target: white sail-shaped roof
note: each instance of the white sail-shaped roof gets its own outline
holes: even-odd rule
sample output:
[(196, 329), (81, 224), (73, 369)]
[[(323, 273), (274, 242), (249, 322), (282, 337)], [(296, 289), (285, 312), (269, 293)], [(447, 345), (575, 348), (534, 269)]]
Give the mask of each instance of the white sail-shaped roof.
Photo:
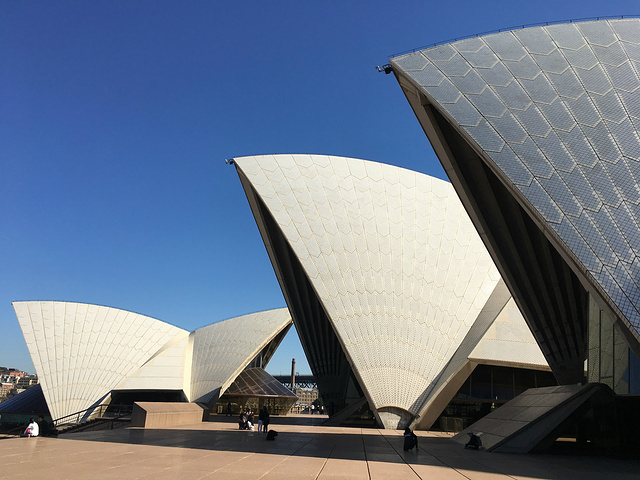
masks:
[(207, 403), (216, 394), (221, 395), (249, 363), (279, 335), (284, 335), (291, 325), (291, 316), (287, 308), (281, 308), (240, 316), (207, 326), (193, 332), (193, 353), (190, 400)]
[[(422, 407), (419, 402), (452, 357), (485, 305), (500, 279), (498, 272), (453, 189), (447, 182), (397, 167), (362, 160), (322, 155), (267, 155), (234, 159), (244, 186), (264, 204), (300, 263), (327, 315), (372, 408), (417, 415)], [(275, 250), (269, 246), (273, 239), (264, 238), (271, 255)], [(270, 223), (255, 211), (258, 222)], [(393, 420), (381, 415), (383, 423), (392, 424)], [(282, 259), (271, 258), (276, 267)]]
[[(391, 59), (393, 69), (424, 128), (456, 186), (475, 202), (482, 203), (481, 194), (472, 193), (473, 187), (464, 184), (474, 180), (452, 164), (469, 165), (469, 154), (454, 146), (466, 141), (483, 160), (535, 221), (592, 293), (597, 293), (626, 326), (628, 338), (640, 344), (640, 164), (640, 18), (627, 18), (546, 25), (475, 37), (429, 48)], [(538, 337), (549, 358), (575, 357), (578, 374), (584, 352), (563, 352), (562, 342), (554, 340), (553, 325), (535, 327), (546, 332)], [(537, 322), (536, 317), (563, 317), (558, 311), (540, 314), (531, 301), (530, 325)], [(451, 141), (452, 149), (439, 148), (445, 138), (453, 138), (452, 130), (461, 136)], [(517, 285), (519, 276), (515, 273), (510, 285)], [(514, 287), (526, 291), (525, 285)], [(521, 295), (521, 306), (527, 302)]]
[(156, 319), (131, 312), (108, 307), (77, 303), (43, 301), (13, 302), (14, 308), (35, 367), (52, 418), (56, 419), (89, 409), (96, 405), (114, 390), (165, 390), (182, 391), (189, 401), (207, 401), (225, 390), (248, 364), (260, 354), (264, 367), (291, 325), (291, 318), (287, 309), (279, 309), (251, 314), (216, 323), (191, 333)]
[(43, 301), (14, 302), (13, 305), (53, 419), (87, 409), (103, 398), (130, 373), (138, 369), (164, 345), (171, 340), (188, 332), (164, 322), (135, 313), (108, 307), (78, 303)]

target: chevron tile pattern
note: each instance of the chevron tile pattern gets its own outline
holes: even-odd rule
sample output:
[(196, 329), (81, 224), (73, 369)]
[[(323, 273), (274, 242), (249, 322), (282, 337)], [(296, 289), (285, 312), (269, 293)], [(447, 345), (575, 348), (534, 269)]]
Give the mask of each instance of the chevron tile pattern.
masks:
[(207, 402), (216, 392), (219, 387), (223, 393), (254, 357), (265, 347), (281, 332), (292, 323), (290, 314), (287, 308), (271, 310), (255, 313), (233, 318), (204, 327), (193, 332), (193, 353), (190, 401)]
[(248, 180), (275, 220), (302, 265), (371, 401), (373, 408), (393, 406), (417, 415), (421, 407), (415, 402), (431, 384), (455, 352), (500, 279), (498, 272), (450, 183), (397, 167), (362, 160), (320, 155), (277, 155), (236, 158), (236, 166)]
[(57, 419), (89, 408), (101, 400), (112, 390), (184, 390), (189, 401), (206, 401), (220, 390), (224, 390), (259, 352), (292, 323), (287, 308), (250, 314), (213, 324), (190, 333), (160, 320), (119, 309), (87, 304), (63, 302), (33, 301), (12, 303), (14, 308), (38, 376), (52, 418)]
[(108, 307), (77, 303), (42, 301), (14, 302), (13, 305), (51, 414), (54, 419), (87, 409), (106, 395), (129, 374), (137, 370), (165, 344), (186, 331), (161, 321), (131, 312)]
[(498, 33), (464, 40), (423, 50), (393, 59), (392, 65), (411, 79), (415, 85), (477, 144), (564, 243), (569, 254), (575, 256), (636, 332), (640, 332), (640, 140), (638, 133), (640, 123), (640, 19), (622, 19), (559, 24)]

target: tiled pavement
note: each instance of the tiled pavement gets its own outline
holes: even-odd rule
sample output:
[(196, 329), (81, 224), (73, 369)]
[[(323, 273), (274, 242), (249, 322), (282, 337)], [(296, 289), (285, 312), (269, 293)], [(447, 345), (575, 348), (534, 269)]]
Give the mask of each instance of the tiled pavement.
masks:
[(67, 479), (147, 479), (151, 480), (176, 479), (279, 479), (438, 479), (453, 480), (518, 479), (607, 480), (640, 478), (640, 460), (628, 460), (550, 455), (514, 455), (469, 451), (450, 441), (448, 435), (434, 432), (417, 432), (420, 438), (420, 452), (402, 452), (401, 431), (280, 424), (287, 420), (276, 418), (272, 427), (280, 433), (275, 442), (268, 442), (258, 432), (239, 431), (233, 423), (219, 421), (162, 429), (126, 429), (70, 434), (56, 438), (13, 438), (0, 440), (2, 459), (0, 478), (23, 479), (43, 478), (48, 480)]

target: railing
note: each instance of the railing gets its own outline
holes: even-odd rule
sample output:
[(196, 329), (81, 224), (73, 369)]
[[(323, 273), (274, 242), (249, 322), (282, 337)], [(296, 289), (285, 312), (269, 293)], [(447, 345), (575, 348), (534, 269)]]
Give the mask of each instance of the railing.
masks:
[(96, 417), (101, 417), (110, 404), (100, 404), (100, 405), (82, 410), (53, 420), (53, 424), (55, 428), (62, 426), (75, 425)]
[(436, 42), (431, 44), (391, 55), (389, 58), (393, 58), (429, 48), (471, 38), (475, 38), (491, 34), (517, 30), (531, 27), (555, 25), (565, 23), (573, 23), (597, 20), (634, 18), (640, 18), (640, 15), (618, 15), (616, 16), (607, 16), (589, 17), (567, 20), (562, 20), (525, 24), (483, 32), (454, 38), (449, 40)]
[(111, 419), (120, 419), (125, 418), (131, 415), (132, 407), (131, 405), (121, 405), (101, 404), (94, 407), (90, 407), (81, 411), (64, 416), (54, 420), (53, 423), (55, 428), (65, 426), (65, 427), (78, 425), (84, 422), (97, 418), (103, 418), (107, 417)]
[(0, 432), (0, 439), (7, 438), (13, 438), (22, 434), (26, 427), (23, 425), (19, 425), (21, 426), (15, 427), (6, 431)]

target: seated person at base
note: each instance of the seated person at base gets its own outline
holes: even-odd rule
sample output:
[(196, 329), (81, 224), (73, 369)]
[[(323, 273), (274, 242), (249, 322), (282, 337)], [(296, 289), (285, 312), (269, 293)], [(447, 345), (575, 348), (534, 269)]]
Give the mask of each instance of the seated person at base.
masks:
[(238, 418), (239, 429), (244, 430), (242, 429), (247, 429), (247, 423), (248, 419), (245, 411), (241, 412)]
[(418, 442), (417, 437), (409, 428), (405, 428), (404, 435), (403, 433), (404, 441), (403, 450), (406, 451), (412, 450), (415, 446), (417, 453), (418, 449)]
[(48, 422), (44, 419), (44, 416), (40, 415), (37, 422), (39, 429), (39, 435), (42, 436), (49, 436), (51, 432), (50, 431), (50, 426)]
[(464, 448), (467, 449), (472, 449), (479, 450), (482, 446), (482, 442), (480, 438), (471, 431), (467, 432), (470, 438)]
[(34, 418), (30, 418), (30, 422), (24, 432), (21, 436), (24, 437), (37, 437), (39, 434), (39, 427), (37, 423), (35, 422)]

